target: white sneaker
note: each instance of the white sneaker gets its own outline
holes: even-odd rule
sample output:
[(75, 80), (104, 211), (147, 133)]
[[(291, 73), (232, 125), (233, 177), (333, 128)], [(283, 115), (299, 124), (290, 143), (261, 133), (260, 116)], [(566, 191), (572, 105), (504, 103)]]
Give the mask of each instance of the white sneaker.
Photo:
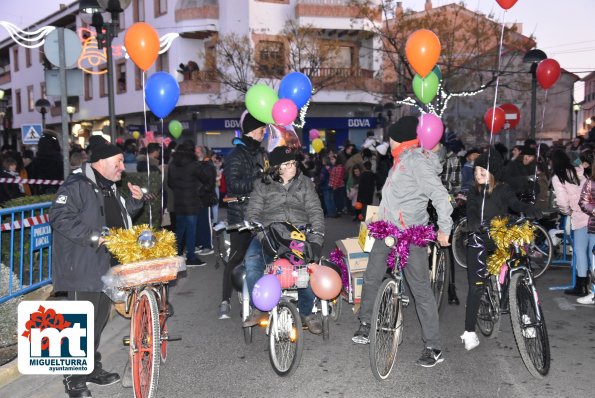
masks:
[(578, 304), (595, 304), (595, 294), (593, 293), (591, 293), (583, 297), (581, 297), (576, 300)]
[(472, 332), (466, 331), (460, 336), (461, 340), (464, 344), (467, 351), (471, 350), (477, 347), (480, 343), (479, 339), (476, 332)]
[[(524, 327), (522, 330), (523, 337), (526, 338), (536, 338), (536, 331), (534, 327)], [(531, 320), (529, 316), (523, 313), (522, 317), (522, 321), (523, 325), (527, 325), (531, 324)]]

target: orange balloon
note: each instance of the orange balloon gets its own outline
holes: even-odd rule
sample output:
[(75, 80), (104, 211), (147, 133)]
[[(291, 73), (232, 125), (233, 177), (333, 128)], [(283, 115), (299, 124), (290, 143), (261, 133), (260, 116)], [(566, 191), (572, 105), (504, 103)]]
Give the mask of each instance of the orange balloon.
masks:
[(415, 72), (423, 78), (427, 76), (432, 70), (436, 64), (440, 55), (441, 46), (439, 38), (432, 31), (425, 29), (420, 29), (410, 35), (406, 43), (406, 55), (408, 60)]
[(356, 210), (360, 210), (364, 207), (363, 206), (362, 202), (359, 202), (359, 201), (355, 203), (354, 207)]
[(342, 286), (341, 278), (335, 270), (329, 267), (317, 265), (313, 265), (309, 267), (311, 272), (310, 281), (310, 285), (313, 292), (318, 298), (325, 300), (331, 300), (338, 296), (341, 290)]
[(132, 25), (127, 31), (125, 35), (124, 42), (127, 53), (135, 64), (144, 71), (147, 71), (153, 64), (157, 58), (160, 48), (160, 43), (159, 36), (155, 29), (149, 24), (143, 22), (139, 22)]

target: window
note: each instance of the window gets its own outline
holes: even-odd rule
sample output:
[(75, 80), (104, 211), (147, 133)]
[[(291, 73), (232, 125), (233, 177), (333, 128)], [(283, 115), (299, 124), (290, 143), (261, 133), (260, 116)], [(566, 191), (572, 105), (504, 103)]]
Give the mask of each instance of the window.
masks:
[(13, 58), (12, 62), (14, 66), (14, 71), (17, 72), (19, 71), (19, 60), (18, 56), (19, 54), (18, 50), (18, 46), (14, 48), (13, 49)]
[(87, 101), (92, 99), (93, 97), (93, 78), (92, 80), (93, 75), (88, 73), (84, 73), (84, 99)]
[(32, 112), (35, 108), (34, 105), (35, 103), (34, 98), (34, 94), (33, 85), (29, 85), (31, 86), (27, 86), (27, 95), (28, 111)]
[(116, 62), (116, 84), (117, 88), (116, 91), (118, 94), (127, 92), (126, 69), (125, 59), (123, 59)]
[(120, 32), (124, 31), (126, 29), (125, 20), (125, 15), (122, 11), (122, 13), (120, 13), (118, 17), (119, 29)]
[(21, 102), (21, 91), (22, 90), (19, 89), (15, 90), (15, 102), (16, 112), (17, 114), (21, 114), (22, 113)]
[(108, 94), (107, 73), (107, 68), (105, 65), (99, 68), (100, 75), (100, 82), (99, 93), (100, 97), (106, 97)]
[(274, 41), (261, 41), (258, 43), (259, 51), (258, 49), (259, 61), (259, 69), (262, 74), (267, 75), (280, 75), (284, 73), (284, 48), (283, 43)]
[(25, 63), (27, 68), (31, 67), (32, 63), (31, 62), (31, 49), (26, 47), (25, 50)]
[(141, 22), (145, 21), (145, 13), (144, 0), (134, 0), (133, 3), (133, 18), (134, 22)]
[(43, 46), (42, 46), (38, 48), (39, 59), (39, 63), (43, 65), (44, 61), (45, 55), (44, 56)]
[(353, 48), (349, 46), (341, 46), (338, 50), (337, 55), (335, 59), (335, 63), (336, 67), (341, 68), (351, 68), (353, 65), (352, 61), (353, 57)]
[(142, 73), (141, 69), (136, 66), (135, 67), (135, 90), (138, 91), (142, 90)]
[(168, 52), (159, 55), (157, 59), (156, 66), (156, 70), (159, 71), (163, 71), (169, 73), (169, 61)]
[(41, 82), (40, 84), (40, 88), (41, 98), (47, 98), (47, 96), (45, 82)]
[(163, 15), (167, 13), (167, 0), (153, 0), (154, 2), (154, 13), (155, 17), (158, 17)]

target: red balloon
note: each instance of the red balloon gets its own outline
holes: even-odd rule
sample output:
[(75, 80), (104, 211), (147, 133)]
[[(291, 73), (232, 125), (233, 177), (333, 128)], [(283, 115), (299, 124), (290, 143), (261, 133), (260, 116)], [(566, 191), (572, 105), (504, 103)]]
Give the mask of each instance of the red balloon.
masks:
[(559, 64), (556, 60), (552, 59), (543, 59), (538, 65), (536, 71), (536, 76), (538, 81), (542, 88), (547, 90), (554, 85), (559, 78), (561, 74), (561, 69)]
[(484, 121), (489, 131), (493, 134), (498, 134), (502, 129), (504, 125), (505, 121), (505, 115), (506, 117), (505, 111), (499, 107), (494, 108), (489, 108), (484, 117)]
[(499, 5), (504, 9), (507, 10), (511, 8), (516, 4), (517, 0), (496, 0)]
[(505, 103), (498, 106), (505, 112), (505, 123), (503, 127), (506, 130), (515, 128), (519, 124), (520, 120), (520, 109), (513, 104), (509, 103)]
[(286, 289), (291, 287), (296, 283), (297, 275), (293, 275), (293, 266), (286, 258), (281, 258), (274, 261), (273, 266), (273, 273), (277, 278), (280, 282), (281, 288)]
[(310, 285), (314, 294), (321, 299), (326, 300), (332, 300), (338, 296), (342, 288), (342, 283), (341, 278), (336, 271), (329, 267), (314, 264), (309, 266), (311, 274), (310, 277)]

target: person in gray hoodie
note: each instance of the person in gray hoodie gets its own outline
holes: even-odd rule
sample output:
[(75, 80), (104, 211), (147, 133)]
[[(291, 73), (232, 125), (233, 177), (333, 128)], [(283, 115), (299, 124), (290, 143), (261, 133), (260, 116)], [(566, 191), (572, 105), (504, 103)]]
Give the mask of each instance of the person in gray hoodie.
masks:
[[(429, 224), (427, 208), (430, 199), (438, 214), (438, 243), (443, 246), (449, 246), (448, 238), (452, 227), (452, 208), (446, 188), (442, 185), (439, 175), (442, 169), (438, 156), (434, 153), (420, 148), (416, 133), (418, 118), (411, 116), (404, 116), (389, 128), (390, 145), (394, 163), (382, 190), (382, 200), (379, 207), (378, 219), (389, 221), (400, 229)], [(444, 360), (441, 348), (437, 305), (432, 292), (428, 275), (428, 257), (426, 248), (411, 245), (408, 262), (403, 271), (415, 303), (417, 314), (422, 327), (423, 351), (416, 364), (426, 367), (431, 367)], [(360, 325), (353, 338), (354, 343), (368, 344), (372, 309), (377, 293), (386, 272), (386, 262), (390, 249), (382, 240), (376, 240), (371, 251), (364, 279), (359, 317)]]

